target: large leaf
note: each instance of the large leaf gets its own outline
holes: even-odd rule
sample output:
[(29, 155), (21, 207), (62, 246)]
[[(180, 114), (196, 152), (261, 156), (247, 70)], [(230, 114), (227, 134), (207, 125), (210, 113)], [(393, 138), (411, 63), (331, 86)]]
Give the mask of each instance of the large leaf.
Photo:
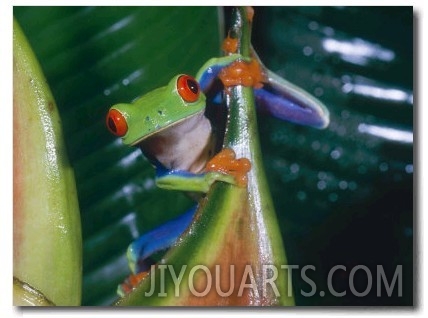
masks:
[(54, 100), (38, 63), (19, 25), (14, 20), (13, 31), (13, 121), (14, 129), (13, 150), (14, 166), (13, 172), (14, 208), (13, 219), (14, 305), (27, 305), (42, 302), (47, 299), (57, 305), (66, 306), (76, 306), (81, 304), (82, 266), (82, 245), (80, 216), (74, 174), (67, 157), (59, 114)]
[[(299, 290), (310, 292), (312, 288), (298, 275), (292, 276), (297, 305), (412, 304), (413, 240), (413, 141), (413, 81), (412, 8), (317, 7), (255, 8), (253, 44), (268, 67), (318, 96), (330, 108), (331, 124), (325, 132), (297, 126), (264, 116), (258, 118), (264, 162), (290, 264), (315, 266), (316, 270), (306, 272), (319, 288), (313, 297), (304, 297)], [(15, 7), (14, 12), (40, 60), (61, 112), (70, 159), (75, 169), (82, 217), (84, 248), (84, 304), (108, 304), (115, 296), (115, 287), (128, 272), (124, 254), (127, 244), (137, 235), (183, 211), (191, 204), (184, 196), (154, 188), (151, 169), (139, 153), (125, 148), (107, 133), (104, 126), (104, 113), (115, 102), (125, 102), (165, 82), (177, 72), (195, 72), (207, 58), (219, 54), (217, 9), (213, 8), (67, 8), (35, 8)], [(399, 264), (403, 265), (403, 298), (397, 295), (376, 297), (376, 282), (367, 297), (356, 297), (349, 291), (350, 270), (357, 265), (366, 265), (375, 274), (376, 265), (382, 265), (390, 278)], [(319, 290), (327, 290), (327, 272), (336, 264), (344, 264), (348, 270), (336, 273), (333, 283), (338, 291), (349, 289), (345, 297), (319, 296)], [(356, 275), (355, 279), (363, 291), (366, 282), (364, 275)]]
[(218, 8), (189, 8), (123, 7), (117, 8), (39, 7), (35, 8), (15, 8), (15, 13), (37, 54), (46, 73), (62, 115), (69, 156), (75, 169), (81, 214), (84, 246), (83, 269), (84, 273), (83, 304), (109, 304), (116, 296), (116, 287), (129, 273), (125, 257), (126, 246), (137, 236), (186, 209), (192, 203), (182, 194), (156, 190), (153, 181), (153, 170), (137, 150), (124, 147), (119, 140), (110, 135), (105, 126), (105, 116), (109, 106), (120, 101), (128, 101), (164, 83), (177, 72), (195, 73), (205, 60), (219, 53)]

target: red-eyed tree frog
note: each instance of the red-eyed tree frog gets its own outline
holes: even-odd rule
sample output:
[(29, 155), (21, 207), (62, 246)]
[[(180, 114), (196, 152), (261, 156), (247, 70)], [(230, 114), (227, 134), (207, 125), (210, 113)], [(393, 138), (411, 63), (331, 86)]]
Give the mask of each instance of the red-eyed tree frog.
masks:
[[(253, 86), (257, 107), (281, 119), (318, 128), (327, 127), (329, 120), (329, 112), (323, 104), (308, 93), (276, 75), (264, 67), (254, 52), (254, 58), (249, 61), (236, 54), (211, 59), (202, 66), (195, 78), (184, 74), (174, 76), (166, 86), (156, 89), (128, 104), (124, 103), (112, 106), (107, 114), (106, 123), (110, 131), (115, 135), (122, 138), (124, 144), (139, 147), (148, 160), (153, 164), (156, 170), (156, 184), (162, 188), (185, 191), (206, 193), (214, 182), (224, 182), (240, 186), (246, 186), (246, 174), (251, 168), (251, 164), (247, 158), (236, 159), (232, 149), (222, 149), (226, 115), (227, 110), (222, 105), (221, 93), (225, 86), (238, 85)], [(185, 214), (140, 237), (129, 246), (127, 254), (131, 270), (135, 274), (146, 270), (145, 260), (151, 255), (172, 245), (191, 223), (196, 207)]]

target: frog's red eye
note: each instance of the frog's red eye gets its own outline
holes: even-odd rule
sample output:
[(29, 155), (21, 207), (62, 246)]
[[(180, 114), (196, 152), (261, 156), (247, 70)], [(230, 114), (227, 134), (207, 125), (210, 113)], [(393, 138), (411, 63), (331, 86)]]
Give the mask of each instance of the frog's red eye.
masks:
[(120, 137), (124, 136), (127, 132), (128, 130), (128, 126), (125, 118), (122, 113), (115, 109), (110, 109), (110, 110), (107, 115), (106, 120), (107, 127), (109, 128), (110, 132), (119, 137)]
[(200, 91), (199, 85), (197, 81), (192, 77), (188, 75), (182, 75), (178, 78), (177, 83), (177, 89), (179, 94), (185, 102), (194, 102), (198, 100)]

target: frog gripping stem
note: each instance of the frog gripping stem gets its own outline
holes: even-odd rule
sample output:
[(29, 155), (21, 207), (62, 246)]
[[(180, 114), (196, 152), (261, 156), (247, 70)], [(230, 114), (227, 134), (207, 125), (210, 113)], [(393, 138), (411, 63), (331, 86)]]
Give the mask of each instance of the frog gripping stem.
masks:
[(251, 168), (251, 162), (246, 158), (242, 158), (236, 159), (236, 155), (233, 149), (229, 148), (225, 148), (210, 160), (207, 164), (205, 170), (207, 172), (219, 172), (225, 174), (232, 175), (236, 181), (236, 185), (240, 187), (245, 187), (248, 181), (247, 174)]

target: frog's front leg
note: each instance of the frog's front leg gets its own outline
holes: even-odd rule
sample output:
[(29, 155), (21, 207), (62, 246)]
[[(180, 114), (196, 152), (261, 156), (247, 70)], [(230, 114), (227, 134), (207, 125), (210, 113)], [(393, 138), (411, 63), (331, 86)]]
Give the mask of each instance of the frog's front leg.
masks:
[(157, 169), (157, 174), (156, 182), (157, 186), (166, 189), (193, 192), (201, 192), (206, 193), (214, 182), (219, 181), (235, 185), (242, 187), (246, 186), (247, 174), (251, 167), (250, 161), (246, 158), (242, 158), (236, 159), (235, 153), (232, 149), (226, 148), (221, 151), (208, 162), (203, 172), (195, 174), (187, 171), (179, 170), (167, 170), (160, 168)]

